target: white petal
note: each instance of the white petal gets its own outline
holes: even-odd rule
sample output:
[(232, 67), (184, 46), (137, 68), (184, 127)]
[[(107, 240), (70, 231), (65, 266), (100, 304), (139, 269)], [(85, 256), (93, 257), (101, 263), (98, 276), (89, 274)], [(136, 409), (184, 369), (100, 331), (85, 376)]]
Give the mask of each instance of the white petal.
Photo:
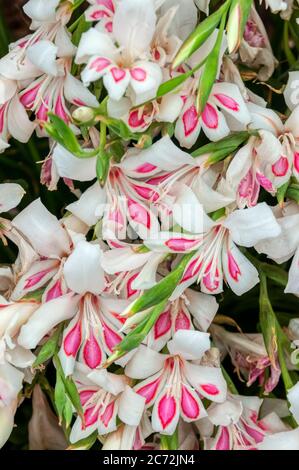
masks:
[(230, 83), (223, 83), (216, 83), (213, 88), (211, 95), (215, 104), (241, 123), (245, 125), (249, 124), (251, 117), (238, 86), (234, 84)]
[(254, 287), (259, 281), (259, 277), (257, 269), (251, 264), (249, 260), (245, 257), (231, 240), (229, 240), (228, 245), (223, 251), (222, 256), (222, 263), (224, 276), (226, 281), (235, 294), (240, 296)]
[(115, 47), (110, 37), (106, 34), (100, 32), (93, 28), (91, 28), (86, 32), (82, 34), (80, 42), (78, 48), (75, 60), (77, 64), (81, 64), (87, 62), (89, 57), (94, 56), (102, 56), (110, 58), (113, 58), (116, 52)]
[(125, 369), (125, 374), (129, 377), (138, 379), (142, 379), (147, 378), (157, 372), (163, 368), (164, 362), (167, 357), (166, 356), (148, 348), (144, 345), (140, 345), (138, 349), (132, 358), (127, 365)]
[(188, 360), (193, 360), (200, 359), (206, 351), (210, 349), (210, 334), (193, 330), (177, 330), (172, 339), (167, 344), (170, 354), (175, 355), (179, 355), (183, 357)]
[(30, 120), (23, 106), (20, 102), (17, 95), (12, 100), (8, 108), (8, 113), (7, 117), (8, 121), (8, 129), (11, 135), (17, 140), (23, 143), (27, 143), (31, 136), (35, 128), (35, 124)]
[(293, 259), (291, 266), (289, 270), (289, 274), (288, 283), (284, 292), (287, 293), (292, 293), (296, 295), (299, 295), (299, 281), (298, 283), (299, 277), (299, 248), (298, 248)]
[(37, 67), (40, 70), (49, 75), (56, 76), (58, 72), (56, 61), (57, 54), (58, 48), (51, 41), (45, 40), (41, 40), (31, 46), (27, 50), (27, 56), (31, 63)]
[(254, 207), (240, 210), (236, 210), (228, 216), (223, 225), (228, 228), (235, 243), (245, 247), (250, 247), (255, 245), (259, 241), (266, 238), (273, 238), (277, 236), (282, 232), (269, 206), (265, 203), (260, 203)]
[(219, 403), (225, 402), (227, 391), (227, 385), (220, 368), (212, 367), (201, 366), (190, 363), (186, 363), (185, 367), (186, 373), (188, 380), (195, 388), (200, 394), (212, 401)]
[(98, 182), (87, 189), (81, 196), (79, 200), (70, 204), (65, 208), (85, 223), (86, 225), (91, 226), (95, 225), (103, 213), (105, 208), (106, 200), (106, 190), (102, 188)]
[(59, 175), (61, 177), (67, 178), (78, 181), (90, 181), (96, 178), (96, 157), (93, 157), (85, 159), (80, 159), (73, 155), (63, 147), (59, 144), (57, 144), (53, 152), (53, 159)]
[(207, 331), (217, 312), (218, 308), (218, 304), (214, 296), (202, 293), (191, 289), (187, 289), (185, 293), (187, 298), (190, 303), (187, 305), (188, 309), (192, 314), (195, 319), (197, 324), (202, 331)]
[(64, 26), (61, 26), (58, 30), (56, 34), (55, 40), (55, 44), (57, 47), (57, 56), (60, 58), (64, 58), (72, 57), (74, 56), (76, 52), (76, 48), (72, 42), (71, 39), (71, 35)]
[(1, 407), (0, 408), (0, 424), (1, 422), (0, 431), (0, 449), (1, 449), (9, 438), (14, 426), (14, 417), (16, 408), (16, 404), (14, 403), (9, 406)]
[(139, 57), (143, 52), (147, 50), (151, 42), (155, 30), (156, 22), (156, 17), (154, 5), (152, 0), (127, 0), (124, 2), (120, 2), (117, 7), (113, 22), (113, 33), (118, 44), (131, 54), (134, 57)]
[(42, 22), (46, 21), (46, 22), (55, 20), (56, 9), (60, 1), (61, 0), (47, 0), (46, 2), (43, 0), (30, 0), (24, 5), (23, 9), (27, 16), (28, 16), (33, 20), (38, 22)]
[(30, 349), (34, 349), (42, 338), (54, 328), (59, 323), (65, 320), (72, 318), (76, 312), (78, 305), (78, 296), (67, 294), (67, 295), (59, 297), (44, 304), (38, 309), (35, 312), (29, 320), (27, 324), (22, 327), (20, 334), (18, 338), (18, 343), (25, 348)]
[(159, 65), (154, 63), (144, 61), (140, 61), (135, 63), (133, 67), (130, 71), (131, 79), (131, 86), (134, 91), (135, 97), (132, 104), (137, 105), (142, 104), (144, 100), (143, 94), (146, 93), (147, 100), (154, 98), (161, 83), (163, 78), (161, 69)]
[(288, 390), (287, 397), (288, 401), (290, 404), (290, 410), (292, 414), (297, 422), (298, 425), (299, 423), (299, 382), (297, 382), (292, 388)]
[(294, 72), (289, 72), (289, 78), (286, 86), (284, 90), (284, 97), (287, 105), (290, 110), (293, 110), (299, 103), (299, 71), (292, 71)]
[(69, 251), (69, 240), (66, 231), (61, 226), (55, 216), (50, 213), (42, 203), (40, 199), (36, 199), (19, 214), (13, 219), (13, 225), (29, 240), (33, 247), (39, 254), (47, 257), (56, 256), (60, 257)]
[(128, 247), (114, 249), (107, 251), (103, 254), (103, 258), (102, 265), (104, 270), (109, 274), (114, 274), (118, 272), (129, 271), (139, 268), (144, 265), (151, 256), (151, 252), (144, 253), (140, 253), (134, 252), (132, 248)]
[[(116, 67), (112, 67), (108, 73), (104, 75), (103, 83), (106, 88), (111, 99), (117, 101), (121, 99), (125, 93), (130, 81), (130, 77), (129, 72), (125, 69), (120, 69)], [(86, 82), (86, 78), (84, 78), (84, 82)]]
[(299, 138), (299, 127), (298, 123), (299, 115), (299, 105), (295, 107), (295, 108), (285, 123), (285, 132), (291, 132), (296, 140), (297, 139)]
[(17, 82), (14, 80), (10, 80), (0, 76), (0, 105), (4, 104), (5, 103), (12, 98), (15, 93), (17, 89)]
[[(82, 82), (74, 77), (69, 73), (68, 73), (65, 80), (64, 87), (64, 94), (66, 99), (70, 102), (76, 105), (81, 106), (97, 107), (99, 105), (97, 100), (95, 96), (84, 86)], [(86, 159), (85, 162), (86, 165)]]
[(262, 129), (267, 130), (271, 132), (276, 135), (278, 135), (283, 132), (283, 125), (279, 117), (273, 110), (257, 105), (253, 103), (248, 103), (248, 108), (251, 114), (251, 122), (250, 127), (254, 129)]
[(102, 252), (99, 246), (85, 241), (80, 241), (76, 246), (74, 250), (68, 258), (64, 265), (64, 277), (69, 288), (75, 292), (81, 294), (88, 292), (95, 294), (99, 294), (103, 291), (104, 285), (104, 273), (101, 266)]
[(14, 208), (19, 204), (25, 193), (25, 191), (20, 185), (13, 183), (4, 183), (0, 185), (0, 212), (7, 212)]
[(199, 234), (205, 233), (209, 230), (214, 226), (214, 222), (207, 216), (202, 206), (195, 195), (191, 188), (184, 184), (181, 184), (178, 192), (175, 201), (173, 209), (173, 215), (175, 222), (181, 226), (185, 230), (192, 233)]
[(271, 435), (266, 435), (263, 441), (257, 446), (259, 450), (276, 450), (274, 451), (283, 450), (299, 450), (299, 428), (288, 431), (278, 433)]
[(207, 137), (212, 141), (217, 141), (229, 135), (230, 131), (224, 116), (222, 112), (216, 107), (211, 103), (207, 103), (205, 108), (200, 118), (201, 125), (204, 132)]
[(142, 396), (136, 393), (127, 385), (120, 398), (119, 402), (119, 406), (118, 415), (121, 420), (128, 425), (133, 426), (138, 426), (142, 417), (145, 406), (145, 401), (146, 399)]

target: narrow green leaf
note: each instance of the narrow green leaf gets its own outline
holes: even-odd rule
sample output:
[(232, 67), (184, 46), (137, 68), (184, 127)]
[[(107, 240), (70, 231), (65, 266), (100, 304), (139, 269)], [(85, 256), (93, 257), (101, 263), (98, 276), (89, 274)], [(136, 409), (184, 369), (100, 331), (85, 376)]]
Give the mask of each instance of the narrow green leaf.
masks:
[(54, 397), (55, 405), (59, 418), (59, 422), (61, 423), (63, 419), (63, 412), (67, 398), (64, 383), (62, 377), (58, 371), (57, 370), (56, 377), (56, 381), (54, 393)]
[(206, 154), (210, 154), (210, 155), (207, 161), (208, 164), (212, 164), (220, 161), (232, 153), (250, 137), (249, 133), (245, 131), (234, 133), (216, 142), (212, 142), (205, 145), (194, 151), (191, 155), (195, 157), (201, 156)]
[(98, 432), (96, 431), (94, 431), (91, 435), (75, 443), (70, 445), (67, 449), (68, 450), (89, 450), (93, 445), (96, 441), (98, 436)]
[(180, 262), (173, 271), (164, 278), (157, 284), (145, 292), (142, 296), (135, 300), (129, 308), (130, 313), (134, 314), (147, 309), (154, 306), (158, 304), (164, 300), (169, 298), (177, 286), (183, 275), (187, 265), (194, 255), (194, 252), (192, 252), (183, 256)]
[(299, 184), (291, 184), (288, 188), (286, 192), (286, 196), (295, 201), (299, 204)]
[(183, 44), (179, 50), (174, 60), (173, 61), (172, 68), (175, 69), (186, 60), (206, 41), (216, 28), (220, 22), (223, 15), (225, 15), (229, 7), (231, 0), (227, 0), (217, 11), (210, 15), (198, 25), (196, 29), (192, 32)]
[(72, 405), (70, 400), (66, 395), (66, 399), (63, 411), (63, 416), (65, 423), (66, 430), (67, 428), (68, 430), (70, 426), (72, 421), (73, 414), (73, 410)]
[(76, 386), (74, 382), (71, 377), (66, 377), (62, 368), (60, 360), (57, 354), (54, 357), (54, 364), (58, 373), (60, 376), (63, 382), (65, 390), (70, 400), (76, 411), (83, 421), (83, 411), (81, 403), (79, 394)]
[(290, 182), (291, 181), (287, 181), (287, 182), (283, 184), (283, 185), (279, 187), (276, 194), (277, 200), (280, 205), (284, 202), (286, 195)]
[(105, 185), (109, 173), (110, 163), (110, 157), (108, 153), (103, 149), (101, 149), (98, 154), (96, 164), (96, 174), (99, 182), (102, 187)]
[(222, 17), (220, 27), (215, 44), (205, 63), (203, 71), (200, 78), (199, 83), (197, 98), (197, 111), (201, 114), (204, 110), (215, 82), (219, 66), (220, 55), (221, 49), (226, 17), (225, 13)]
[(125, 353), (137, 348), (146, 337), (149, 333), (153, 327), (156, 321), (165, 308), (168, 301), (168, 299), (165, 299), (151, 310), (146, 318), (132, 331), (126, 335), (122, 342), (117, 345), (116, 350)]
[(63, 324), (61, 324), (53, 334), (49, 340), (43, 345), (33, 365), (33, 367), (37, 367), (45, 362), (54, 356), (58, 349), (58, 344), (61, 334), (63, 326)]

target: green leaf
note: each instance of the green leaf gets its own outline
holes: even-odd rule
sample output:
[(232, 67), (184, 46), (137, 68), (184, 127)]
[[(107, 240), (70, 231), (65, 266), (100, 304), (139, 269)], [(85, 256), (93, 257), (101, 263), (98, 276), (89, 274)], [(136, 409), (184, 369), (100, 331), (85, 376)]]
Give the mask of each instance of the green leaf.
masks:
[(60, 360), (57, 354), (54, 357), (54, 364), (58, 373), (62, 380), (64, 385), (65, 391), (76, 411), (83, 421), (84, 417), (83, 416), (83, 411), (81, 403), (79, 394), (76, 386), (74, 382), (71, 377), (66, 377), (62, 368)]
[(181, 64), (187, 60), (199, 47), (206, 41), (216, 28), (220, 22), (223, 15), (225, 15), (227, 11), (230, 4), (230, 0), (227, 0), (218, 10), (209, 16), (198, 25), (196, 29), (192, 32), (183, 44), (179, 50), (174, 60), (173, 61), (172, 68), (175, 69)]
[(89, 450), (93, 445), (96, 441), (98, 436), (98, 432), (96, 431), (94, 431), (91, 435), (75, 443), (70, 445), (67, 449), (68, 450)]
[(179, 263), (174, 270), (153, 287), (148, 290), (141, 296), (134, 301), (128, 309), (130, 314), (134, 314), (147, 309), (156, 305), (160, 303), (164, 300), (169, 298), (177, 286), (183, 275), (187, 265), (194, 255), (194, 252), (184, 255)]
[(151, 310), (145, 319), (143, 319), (139, 325), (132, 331), (126, 335), (124, 339), (117, 345), (116, 350), (125, 353), (137, 348), (146, 337), (149, 333), (153, 327), (156, 321), (165, 308), (168, 301), (168, 299), (165, 299)]
[(54, 356), (58, 349), (58, 345), (62, 330), (63, 326), (63, 324), (61, 324), (53, 334), (49, 340), (43, 345), (33, 365), (33, 367), (37, 367), (45, 362)]
[(104, 122), (110, 130), (120, 137), (125, 141), (134, 140), (138, 141), (139, 137), (140, 139), (140, 134), (133, 133), (129, 128), (123, 121), (118, 119), (101, 116), (100, 121)]
[(82, 16), (78, 18), (78, 20), (71, 25), (69, 29), (70, 32), (74, 31), (72, 35), (72, 41), (75, 46), (78, 46), (81, 38), (82, 34), (89, 30), (92, 25), (92, 23), (87, 21), (84, 14)]
[(109, 173), (110, 165), (110, 155), (103, 149), (101, 149), (98, 154), (96, 164), (96, 174), (99, 182), (102, 187), (105, 185)]
[(285, 387), (288, 391), (293, 385), (293, 383), (287, 368), (285, 358), (285, 353), (284, 346), (285, 338), (272, 307), (268, 294), (267, 285), (267, 280), (265, 274), (260, 271), (260, 295), (259, 299), (260, 313), (260, 324), (264, 339), (266, 349), (268, 353), (272, 366), (276, 368), (276, 357), (277, 355)]
[(178, 426), (175, 431), (172, 435), (168, 436), (164, 435), (161, 435), (160, 438), (161, 443), (160, 448), (162, 450), (178, 450), (179, 446), (178, 430)]
[(203, 71), (200, 78), (199, 83), (197, 98), (197, 110), (200, 114), (204, 111), (205, 107), (210, 95), (216, 79), (219, 66), (220, 55), (224, 30), (226, 16), (225, 13), (222, 17), (220, 27), (215, 44), (205, 63)]
[(229, 15), (227, 26), (227, 32), (228, 48), (230, 53), (235, 52), (239, 47), (244, 34), (245, 27), (251, 10), (252, 4), (252, 0), (232, 0)]
[(66, 397), (65, 405), (63, 411), (63, 415), (65, 423), (66, 429), (69, 429), (70, 426), (72, 421), (73, 414), (73, 410), (71, 402), (67, 396)]
[(234, 133), (216, 142), (212, 142), (205, 145), (194, 151), (191, 155), (195, 157), (201, 156), (206, 154), (210, 154), (206, 164), (213, 164), (222, 160), (226, 157), (232, 153), (249, 138), (251, 134), (245, 131)]
[(299, 204), (299, 184), (291, 184), (288, 188), (286, 192), (286, 196), (295, 201)]
[(290, 182), (291, 181), (287, 181), (287, 182), (283, 184), (283, 185), (279, 187), (276, 194), (277, 200), (280, 205), (284, 202), (286, 195)]
[(63, 412), (67, 398), (63, 379), (59, 372), (57, 370), (56, 377), (56, 381), (54, 393), (54, 397), (55, 405), (59, 418), (59, 422), (61, 423), (63, 419)]
[(64, 147), (75, 156), (79, 158), (91, 158), (97, 154), (97, 150), (91, 151), (82, 149), (76, 137), (69, 126), (59, 117), (52, 113), (48, 113), (49, 121), (51, 121), (44, 124), (44, 128), (50, 137), (54, 138), (53, 139)]

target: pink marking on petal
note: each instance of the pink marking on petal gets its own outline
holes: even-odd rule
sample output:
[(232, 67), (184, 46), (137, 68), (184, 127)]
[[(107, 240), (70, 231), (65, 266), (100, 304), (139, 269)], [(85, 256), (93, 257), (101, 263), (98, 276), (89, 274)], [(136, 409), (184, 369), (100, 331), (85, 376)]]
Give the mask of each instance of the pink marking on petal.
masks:
[(107, 22), (105, 25), (105, 29), (106, 29), (108, 33), (112, 33), (113, 29), (113, 22), (111, 21)]
[(256, 173), (256, 177), (258, 182), (265, 190), (269, 192), (273, 192), (274, 190), (274, 188), (270, 180), (262, 174), (260, 173)]
[(239, 105), (234, 99), (227, 95), (220, 93), (218, 94), (214, 94), (214, 96), (222, 105), (231, 110), (235, 111), (239, 111)]
[(25, 107), (28, 109), (30, 109), (33, 105), (37, 95), (40, 88), (40, 84), (39, 84), (34, 87), (24, 92), (20, 98), (20, 101), (23, 105)]
[[(128, 299), (132, 296), (138, 292), (138, 290), (137, 289), (133, 289), (132, 286), (133, 281), (135, 280), (139, 273), (137, 273), (130, 277), (130, 278), (127, 283), (127, 297)], [(122, 316), (121, 318), (123, 318)]]
[(36, 114), (36, 117), (41, 121), (46, 122), (48, 118), (47, 114), (49, 110), (48, 105), (48, 98), (46, 98), (39, 108)]
[(0, 132), (2, 132), (4, 128), (5, 117), (5, 113), (7, 105), (5, 104), (2, 106), (0, 106)]
[(165, 180), (172, 174), (170, 173), (151, 178), (148, 181), (147, 179), (147, 184), (149, 184), (155, 186), (160, 184)]
[[(98, 419), (99, 413), (99, 409), (97, 410), (95, 410), (95, 406), (88, 408), (84, 413), (84, 421), (85, 427), (88, 427), (94, 424)], [(84, 427), (83, 422), (82, 424), (82, 430)]]
[(92, 369), (93, 369), (97, 367), (101, 364), (102, 358), (102, 352), (96, 339), (92, 331), (89, 338), (87, 341), (86, 340), (83, 351), (83, 355), (86, 365)]
[(180, 330), (189, 330), (191, 325), (191, 324), (190, 320), (186, 314), (183, 310), (180, 310), (177, 315), (175, 321), (175, 331)]
[(76, 105), (80, 106), (84, 106), (87, 104), (85, 103), (81, 100), (77, 98), (75, 98), (74, 100), (73, 98), (73, 103)]
[(32, 287), (39, 283), (45, 276), (53, 270), (53, 267), (47, 269), (34, 274), (27, 278), (25, 282), (24, 289), (27, 289)]
[(176, 239), (169, 239), (169, 240), (165, 242), (165, 245), (171, 249), (171, 250), (181, 252), (191, 249), (199, 243), (199, 240), (193, 240), (182, 238), (178, 238)]
[(154, 326), (154, 338), (157, 339), (164, 335), (170, 330), (172, 325), (171, 318), (170, 310), (168, 310), (160, 315), (156, 322)]
[(113, 416), (115, 403), (113, 402), (111, 402), (105, 409), (105, 411), (101, 414), (100, 418), (103, 423), (105, 427), (108, 427), (110, 421)]
[(212, 129), (216, 129), (218, 126), (218, 115), (217, 111), (213, 106), (208, 103), (207, 103), (201, 116), (204, 123), (208, 128)]
[(151, 402), (153, 399), (158, 389), (161, 379), (160, 377), (154, 381), (149, 383), (145, 385), (139, 389), (135, 390), (137, 394), (138, 394), (142, 396), (146, 399), (145, 403), (147, 404)]
[(67, 113), (64, 105), (63, 100), (61, 95), (59, 95), (55, 104), (55, 109), (54, 107), (55, 114), (61, 118), (61, 119), (67, 123), (68, 123), (69, 119), (69, 117)]
[(137, 202), (129, 198), (128, 202), (128, 206), (129, 214), (133, 221), (141, 224), (147, 228), (149, 229), (151, 225), (151, 222), (149, 213), (146, 208)]
[(231, 276), (236, 282), (238, 282), (238, 278), (241, 273), (240, 269), (238, 265), (231, 252), (229, 250), (228, 253), (228, 269)]
[(116, 210), (114, 211), (109, 213), (109, 220), (113, 221), (122, 226), (124, 225), (124, 219), (120, 210)]
[(201, 263), (198, 263), (199, 258), (196, 258), (188, 265), (183, 277), (180, 282), (181, 283), (187, 281), (198, 274), (201, 268)]
[(145, 119), (144, 118), (144, 114), (141, 114), (140, 116), (139, 110), (135, 110), (129, 113), (128, 123), (130, 127), (135, 128), (142, 127), (146, 125)]
[(113, 0), (96, 0), (95, 4), (103, 6), (105, 7), (113, 13), (115, 12), (114, 3), (113, 5)]
[(299, 153), (297, 152), (295, 152), (294, 155), (294, 167), (297, 173), (299, 173)]
[(221, 430), (219, 438), (216, 444), (216, 450), (230, 450), (230, 445), (229, 432), (227, 428), (228, 427), (222, 427)]
[(131, 68), (130, 73), (131, 77), (135, 80), (140, 82), (145, 80), (147, 76), (147, 74), (145, 70), (139, 67), (136, 67), (132, 69)]
[(46, 298), (46, 302), (50, 300), (52, 300), (61, 296), (62, 296), (62, 292), (61, 281), (59, 278), (47, 293)]
[(190, 135), (196, 128), (198, 124), (199, 119), (198, 118), (198, 114), (195, 106), (193, 104), (190, 108), (185, 111), (182, 118), (184, 127), (184, 132), (186, 137)]
[(212, 262), (207, 267), (203, 278), (203, 282), (206, 288), (211, 291), (218, 289), (220, 283), (219, 280), (219, 272), (217, 267), (215, 274), (210, 271)]
[(287, 174), (289, 167), (289, 163), (287, 158), (283, 156), (281, 156), (279, 160), (274, 164), (272, 166), (272, 171), (275, 176), (280, 177), (284, 176)]
[(157, 169), (157, 166), (153, 165), (149, 163), (144, 163), (136, 168), (135, 171), (139, 173), (144, 174), (152, 172), (152, 171)]
[(80, 401), (83, 407), (84, 406), (96, 392), (95, 390), (84, 390), (79, 392), (80, 400)]
[(185, 386), (182, 386), (181, 403), (181, 407), (183, 412), (189, 419), (193, 419), (194, 420), (199, 418), (200, 413), (200, 409), (198, 403), (189, 391)]
[(63, 342), (63, 344), (64, 350), (67, 356), (71, 356), (76, 357), (77, 354), (81, 344), (82, 336), (82, 328), (81, 321), (78, 321), (75, 326), (71, 329), (65, 338)]
[(147, 200), (149, 200), (155, 202), (159, 199), (160, 196), (159, 195), (156, 191), (151, 188), (145, 186), (141, 186), (134, 184), (132, 187), (138, 195)]
[(164, 395), (159, 402), (158, 407), (158, 415), (162, 425), (163, 429), (165, 429), (171, 422), (175, 416), (177, 407), (174, 397), (170, 396)]
[(108, 324), (103, 324), (103, 331), (105, 342), (109, 350), (112, 352), (116, 345), (118, 345), (122, 340), (121, 336), (119, 335), (113, 330), (106, 325)]
[(108, 59), (101, 57), (99, 57), (95, 59), (89, 66), (90, 69), (94, 69), (97, 72), (101, 72), (109, 66), (111, 65), (111, 61)]
[(243, 423), (247, 433), (248, 433), (248, 435), (254, 439), (256, 443), (259, 443), (263, 441), (264, 439), (264, 434), (261, 432), (251, 427), (244, 422), (245, 423)]
[(215, 385), (211, 384), (202, 384), (204, 385), (200, 385), (200, 386), (205, 393), (206, 391), (206, 393), (214, 396), (219, 394), (219, 390)]
[(101, 19), (105, 17), (109, 17), (109, 15), (106, 11), (102, 10), (96, 10), (98, 11), (94, 11), (90, 16), (92, 19), (96, 21)]
[(111, 73), (113, 77), (113, 78), (116, 83), (124, 79), (126, 75), (126, 71), (117, 67), (113, 67), (112, 69), (111, 67)]

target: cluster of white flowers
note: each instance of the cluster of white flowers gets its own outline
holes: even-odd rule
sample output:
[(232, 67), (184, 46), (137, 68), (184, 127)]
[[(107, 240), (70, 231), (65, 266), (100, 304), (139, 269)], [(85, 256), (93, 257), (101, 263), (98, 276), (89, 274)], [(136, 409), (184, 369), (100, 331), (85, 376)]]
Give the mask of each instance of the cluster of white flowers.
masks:
[[(0, 152), (8, 149), (12, 137), (25, 144), (35, 132), (39, 138), (49, 138), (50, 152), (42, 166), (41, 181), (54, 191), (61, 177), (78, 199), (67, 206), (59, 221), (38, 198), (22, 210), (16, 209), (25, 192), (20, 185), (8, 181), (0, 185), (0, 237), (16, 246), (19, 252), (14, 264), (0, 267), (0, 445), (4, 445), (13, 430), (15, 413), (25, 397), (33, 395), (33, 416), (29, 427), (32, 449), (48, 440), (48, 448), (63, 449), (84, 439), (90, 448), (99, 436), (104, 449), (159, 449), (162, 436), (176, 436), (177, 449), (299, 449), (299, 365), (292, 359), (299, 340), (298, 326), (294, 317), (286, 330), (279, 325), (267, 294), (267, 278), (284, 286), (284, 292), (299, 297), (299, 72), (291, 72), (283, 94), (289, 110), (284, 114), (268, 108), (265, 101), (246, 87), (236, 64), (244, 64), (267, 81), (277, 65), (267, 33), (252, 2), (226, 0), (218, 20), (203, 37), (199, 26), (210, 19), (208, 0), (88, 0), (88, 8), (74, 18), (83, 4), (80, 0), (29, 0), (23, 10), (31, 19), (31, 34), (11, 45), (8, 54), (0, 59)], [(235, 321), (217, 312), (221, 300), (231, 294), (237, 306), (243, 295), (260, 283), (260, 333), (236, 332), (223, 324), (235, 327)], [(260, 393), (239, 395), (222, 363), (226, 357), (249, 387), (258, 380)], [(42, 391), (49, 363), (57, 368), (52, 399), (61, 425), (59, 429)], [(261, 5), (290, 18), (294, 1), (268, 0)], [(279, 382), (285, 385), (285, 394), (269, 399), (266, 394), (274, 393)], [(276, 265), (290, 261), (288, 273)], [(247, 11), (243, 31), (238, 31), (246, 7)], [(81, 192), (79, 182), (90, 182)], [(42, 421), (35, 415), (44, 410)]]

